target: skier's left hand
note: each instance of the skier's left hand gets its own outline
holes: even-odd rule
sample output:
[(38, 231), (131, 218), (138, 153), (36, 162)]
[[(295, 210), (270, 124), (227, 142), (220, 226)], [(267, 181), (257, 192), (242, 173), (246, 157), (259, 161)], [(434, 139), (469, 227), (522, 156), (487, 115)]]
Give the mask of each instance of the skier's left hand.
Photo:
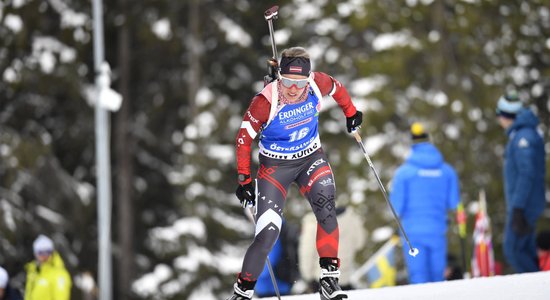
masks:
[(350, 117), (346, 118), (346, 124), (348, 133), (350, 133), (356, 129), (361, 125), (362, 121), (362, 112), (357, 110), (355, 115), (354, 115)]

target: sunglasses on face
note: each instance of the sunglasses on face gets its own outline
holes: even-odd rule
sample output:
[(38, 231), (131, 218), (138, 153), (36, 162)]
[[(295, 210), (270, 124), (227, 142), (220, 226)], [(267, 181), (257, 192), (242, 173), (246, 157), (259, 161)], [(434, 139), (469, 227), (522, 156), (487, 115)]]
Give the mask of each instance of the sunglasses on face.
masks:
[(289, 88), (290, 88), (294, 85), (296, 85), (296, 87), (300, 89), (305, 87), (306, 86), (308, 82), (308, 78), (300, 79), (293, 79), (282, 76), (279, 72), (279, 77), (281, 82), (284, 87)]
[(50, 251), (37, 251), (36, 254), (38, 256), (48, 256), (52, 254), (54, 252)]

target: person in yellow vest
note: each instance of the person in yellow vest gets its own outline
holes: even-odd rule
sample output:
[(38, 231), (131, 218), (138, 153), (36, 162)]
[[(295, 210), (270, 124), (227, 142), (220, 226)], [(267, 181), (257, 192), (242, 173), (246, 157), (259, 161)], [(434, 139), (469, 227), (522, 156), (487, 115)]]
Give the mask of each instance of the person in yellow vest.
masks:
[(69, 300), (71, 297), (71, 291), (72, 281), (69, 273), (65, 267), (64, 263), (59, 253), (55, 251), (53, 241), (44, 235), (40, 235), (33, 243), (33, 248), (35, 259), (24, 266), (27, 273), (27, 278), (25, 292), (25, 300)]

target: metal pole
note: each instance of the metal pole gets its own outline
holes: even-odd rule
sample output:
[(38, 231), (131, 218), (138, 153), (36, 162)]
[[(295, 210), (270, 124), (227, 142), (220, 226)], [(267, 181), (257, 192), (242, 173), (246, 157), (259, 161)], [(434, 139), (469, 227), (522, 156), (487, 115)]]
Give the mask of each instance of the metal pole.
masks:
[(111, 224), (111, 180), (109, 140), (110, 136), (109, 131), (109, 115), (107, 110), (101, 106), (99, 97), (100, 93), (99, 75), (101, 66), (105, 60), (104, 55), (103, 16), (102, 0), (93, 0), (93, 13), (94, 25), (93, 29), (94, 43), (94, 67), (96, 74), (96, 78), (95, 82), (96, 86), (95, 123), (96, 153), (96, 172), (97, 194), (98, 232), (98, 247), (99, 257), (98, 266), (99, 300), (112, 300), (112, 271), (110, 230)]

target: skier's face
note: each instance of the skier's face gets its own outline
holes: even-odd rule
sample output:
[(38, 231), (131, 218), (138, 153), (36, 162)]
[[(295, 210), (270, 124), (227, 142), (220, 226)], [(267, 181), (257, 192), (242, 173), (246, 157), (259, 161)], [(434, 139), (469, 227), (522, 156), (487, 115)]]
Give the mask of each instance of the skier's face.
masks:
[(307, 81), (308, 77), (302, 75), (290, 74), (286, 74), (284, 75), (280, 75), (280, 78), (283, 96), (290, 102), (294, 102), (298, 100), (302, 94), (307, 85)]

